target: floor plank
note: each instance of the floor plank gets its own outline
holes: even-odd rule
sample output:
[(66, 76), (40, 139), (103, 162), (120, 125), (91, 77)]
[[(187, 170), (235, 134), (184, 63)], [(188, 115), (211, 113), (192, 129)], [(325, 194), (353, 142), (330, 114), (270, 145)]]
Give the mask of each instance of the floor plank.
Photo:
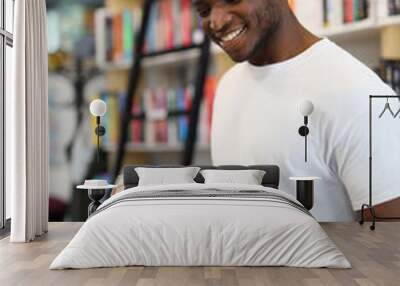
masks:
[(10, 244), (8, 238), (0, 240), (0, 286), (33, 285), (69, 286), (76, 285), (125, 285), (148, 286), (218, 286), (222, 285), (234, 286), (299, 285), (311, 286), (326, 285), (396, 286), (400, 285), (400, 222), (382, 222), (377, 224), (376, 232), (369, 231), (368, 225), (360, 226), (355, 223), (328, 223), (322, 225), (331, 238), (345, 254), (354, 267), (348, 270), (334, 269), (314, 269), (271, 267), (136, 267), (49, 271), (48, 267), (57, 254), (64, 248), (81, 226), (81, 223), (50, 223), (49, 233), (29, 244)]

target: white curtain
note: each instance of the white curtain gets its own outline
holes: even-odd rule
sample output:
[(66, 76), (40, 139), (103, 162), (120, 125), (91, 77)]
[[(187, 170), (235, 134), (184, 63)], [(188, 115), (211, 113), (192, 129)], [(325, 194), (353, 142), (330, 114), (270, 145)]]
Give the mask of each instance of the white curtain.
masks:
[(48, 98), (47, 33), (46, 11), (45, 0), (19, 0), (15, 2), (14, 35), (14, 45), (13, 52), (14, 60), (13, 83), (13, 92), (7, 103), (6, 120), (6, 162), (7, 166), (6, 179), (6, 185), (11, 191), (11, 233), (10, 242), (28, 242), (48, 231), (48, 225)]

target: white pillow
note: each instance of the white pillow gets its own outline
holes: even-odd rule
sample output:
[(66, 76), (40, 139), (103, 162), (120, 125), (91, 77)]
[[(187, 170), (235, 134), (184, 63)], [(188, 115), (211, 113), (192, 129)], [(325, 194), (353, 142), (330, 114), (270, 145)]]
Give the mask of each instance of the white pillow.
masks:
[(211, 183), (227, 183), (240, 184), (257, 185), (261, 185), (264, 176), (266, 172), (261, 170), (221, 170), (207, 169), (200, 172), (204, 178), (206, 184)]
[(199, 167), (193, 167), (171, 168), (154, 168), (138, 167), (134, 169), (137, 173), (139, 178), (138, 186), (158, 185), (173, 184), (195, 183), (194, 179), (198, 173), (200, 169)]

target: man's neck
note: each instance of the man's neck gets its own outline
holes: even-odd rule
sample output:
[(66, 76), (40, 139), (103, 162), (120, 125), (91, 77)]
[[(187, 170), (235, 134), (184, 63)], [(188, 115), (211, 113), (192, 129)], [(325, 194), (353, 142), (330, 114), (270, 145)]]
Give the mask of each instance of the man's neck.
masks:
[(268, 39), (264, 46), (259, 48), (259, 49), (249, 60), (250, 63), (254, 65), (261, 66), (281, 62), (287, 60), (296, 56), (304, 51), (320, 40), (320, 39), (311, 33), (302, 26), (294, 16), (287, 16), (285, 21), (281, 23), (278, 29)]

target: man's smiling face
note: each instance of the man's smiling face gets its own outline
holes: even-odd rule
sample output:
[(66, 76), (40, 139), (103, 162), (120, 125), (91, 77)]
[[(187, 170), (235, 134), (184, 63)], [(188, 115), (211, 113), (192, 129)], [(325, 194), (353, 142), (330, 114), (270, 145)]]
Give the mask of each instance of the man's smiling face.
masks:
[(209, 35), (212, 40), (222, 47), (229, 56), (236, 62), (240, 62), (248, 60), (264, 47), (268, 41), (269, 37), (276, 31), (279, 25), (283, 9), (286, 0), (194, 0), (193, 3), (201, 18), (204, 31)]

